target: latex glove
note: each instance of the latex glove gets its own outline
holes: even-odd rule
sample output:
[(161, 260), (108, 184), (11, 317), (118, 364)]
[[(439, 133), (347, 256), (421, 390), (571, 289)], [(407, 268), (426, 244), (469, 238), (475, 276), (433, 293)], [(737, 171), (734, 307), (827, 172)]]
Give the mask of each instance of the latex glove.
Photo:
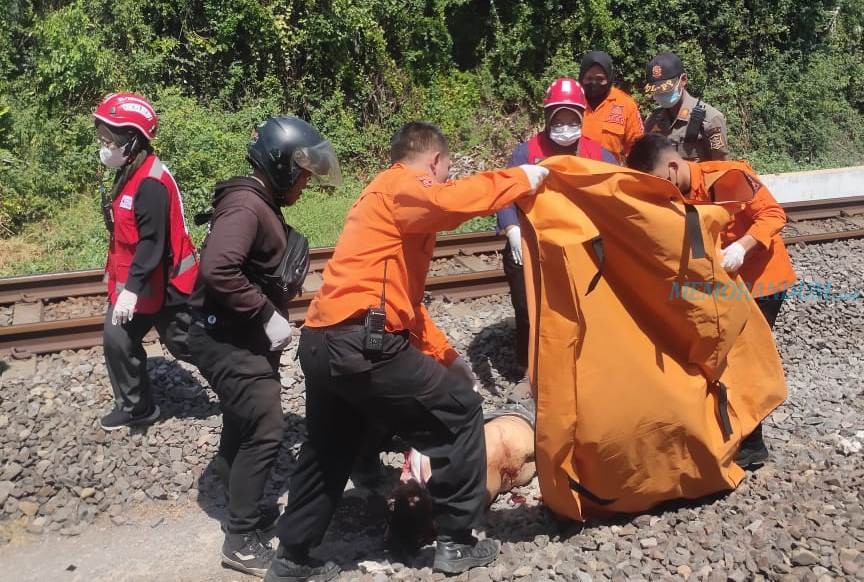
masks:
[(537, 190), (549, 174), (549, 170), (543, 166), (527, 164), (524, 164), (519, 166), (525, 173), (531, 186), (533, 193)]
[(737, 271), (742, 265), (747, 251), (739, 242), (734, 242), (722, 250), (723, 257), (721, 265), (726, 271), (733, 272)]
[(126, 323), (132, 321), (138, 297), (136, 293), (124, 289), (119, 295), (114, 305), (112, 313), (112, 325), (121, 325)]
[(478, 385), (472, 369), (465, 359), (460, 356), (452, 363), (449, 369), (456, 374), (469, 380), (471, 383), (475, 392), (479, 392), (479, 387)]
[(293, 335), (293, 327), (290, 322), (281, 315), (278, 311), (274, 311), (273, 315), (269, 318), (264, 327), (265, 332), (268, 338), (271, 342), (270, 351), (279, 351), (292, 342)]
[(518, 226), (512, 226), (507, 229), (506, 234), (509, 244), (513, 260), (518, 266), (523, 264), (521, 241), (521, 228)]

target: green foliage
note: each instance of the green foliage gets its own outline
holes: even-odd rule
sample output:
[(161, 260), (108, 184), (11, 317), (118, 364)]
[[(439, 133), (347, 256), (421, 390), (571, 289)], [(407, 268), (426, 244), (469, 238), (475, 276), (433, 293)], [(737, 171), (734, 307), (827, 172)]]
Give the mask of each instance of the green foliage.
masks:
[(99, 99), (112, 90), (134, 90), (153, 98), (162, 121), (156, 147), (184, 190), (189, 214), (206, 206), (215, 181), (245, 170), (245, 144), (255, 123), (273, 113), (293, 113), (311, 120), (335, 144), (350, 184), (335, 194), (312, 192), (287, 214), (317, 243), (333, 242), (345, 210), (369, 177), (387, 164), (389, 138), (402, 123), (419, 117), (439, 124), (451, 138), (452, 149), (484, 162), (500, 163), (541, 117), (538, 105), (550, 80), (561, 75), (577, 76), (581, 55), (589, 49), (605, 49), (615, 59), (618, 84), (635, 95), (646, 113), (651, 104), (641, 93), (646, 62), (656, 51), (676, 50), (686, 62), (691, 90), (726, 113), (733, 155), (748, 158), (760, 172), (859, 163), (864, 159), (864, 4), (859, 0), (500, 0), (114, 0), (4, 0), (4, 16), (0, 21), (0, 233), (20, 232), (35, 221), (51, 218), (54, 233), (66, 232), (64, 221), (93, 197), (101, 180), (90, 113)]

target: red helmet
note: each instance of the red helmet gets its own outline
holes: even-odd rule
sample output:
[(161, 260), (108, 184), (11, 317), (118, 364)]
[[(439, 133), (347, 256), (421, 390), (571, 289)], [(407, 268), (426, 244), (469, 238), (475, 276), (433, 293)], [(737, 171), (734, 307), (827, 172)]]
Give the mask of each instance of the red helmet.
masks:
[(552, 107), (564, 107), (576, 108), (583, 110), (587, 107), (587, 103), (583, 88), (579, 82), (572, 78), (567, 77), (563, 77), (555, 80), (548, 88), (545, 95), (543, 104), (545, 109)]
[(113, 93), (104, 98), (94, 113), (94, 118), (113, 127), (129, 127), (137, 129), (149, 140), (154, 139), (158, 125), (158, 118), (152, 104), (145, 98), (133, 93)]

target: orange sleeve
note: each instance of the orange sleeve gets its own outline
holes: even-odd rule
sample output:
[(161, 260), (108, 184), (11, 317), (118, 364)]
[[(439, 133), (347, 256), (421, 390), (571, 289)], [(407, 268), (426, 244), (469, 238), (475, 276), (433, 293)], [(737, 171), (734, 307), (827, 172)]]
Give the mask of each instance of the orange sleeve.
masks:
[(459, 355), (452, 347), (444, 334), (434, 323), (424, 305), (421, 304), (414, 309), (414, 326), (410, 333), (411, 344), (448, 368)]
[(517, 167), (511, 169), (479, 173), (473, 176), (441, 184), (432, 184), (425, 186), (418, 180), (411, 178), (399, 184), (399, 189), (393, 197), (393, 214), (397, 227), (404, 233), (431, 233), (453, 229), (470, 218), (491, 214), (509, 205), (520, 197), (530, 194), (532, 190), (525, 172)]
[(628, 155), (635, 141), (644, 135), (644, 124), (637, 106), (635, 102), (631, 102), (628, 113), (625, 120), (625, 130), (623, 144), (624, 156)]
[(754, 198), (741, 212), (753, 222), (745, 234), (752, 235), (765, 249), (770, 246), (772, 237), (779, 233), (787, 221), (785, 212), (767, 188), (763, 187), (757, 191)]

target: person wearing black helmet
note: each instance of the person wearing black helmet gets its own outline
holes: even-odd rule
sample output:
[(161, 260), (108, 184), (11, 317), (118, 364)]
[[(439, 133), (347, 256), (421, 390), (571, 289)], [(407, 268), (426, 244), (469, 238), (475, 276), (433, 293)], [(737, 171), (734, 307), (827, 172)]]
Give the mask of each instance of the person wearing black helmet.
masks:
[(189, 346), (203, 374), (221, 400), (223, 427), (215, 468), (226, 486), (228, 506), (222, 564), (246, 573), (263, 577), (274, 555), (269, 543), (278, 512), (275, 507), (260, 508), (266, 479), (277, 456), (284, 427), (280, 398), (279, 360), (282, 349), (292, 341), (292, 331), (285, 305), (299, 289), (308, 267), (308, 242), (285, 223), (280, 207), (294, 205), (312, 175), (336, 186), (341, 179), (338, 161), (330, 143), (308, 123), (295, 117), (272, 117), (261, 124), (253, 135), (246, 156), (253, 168), (252, 176), (232, 178), (216, 185), (208, 234), (201, 251), (199, 275), (190, 302), (193, 314)]

